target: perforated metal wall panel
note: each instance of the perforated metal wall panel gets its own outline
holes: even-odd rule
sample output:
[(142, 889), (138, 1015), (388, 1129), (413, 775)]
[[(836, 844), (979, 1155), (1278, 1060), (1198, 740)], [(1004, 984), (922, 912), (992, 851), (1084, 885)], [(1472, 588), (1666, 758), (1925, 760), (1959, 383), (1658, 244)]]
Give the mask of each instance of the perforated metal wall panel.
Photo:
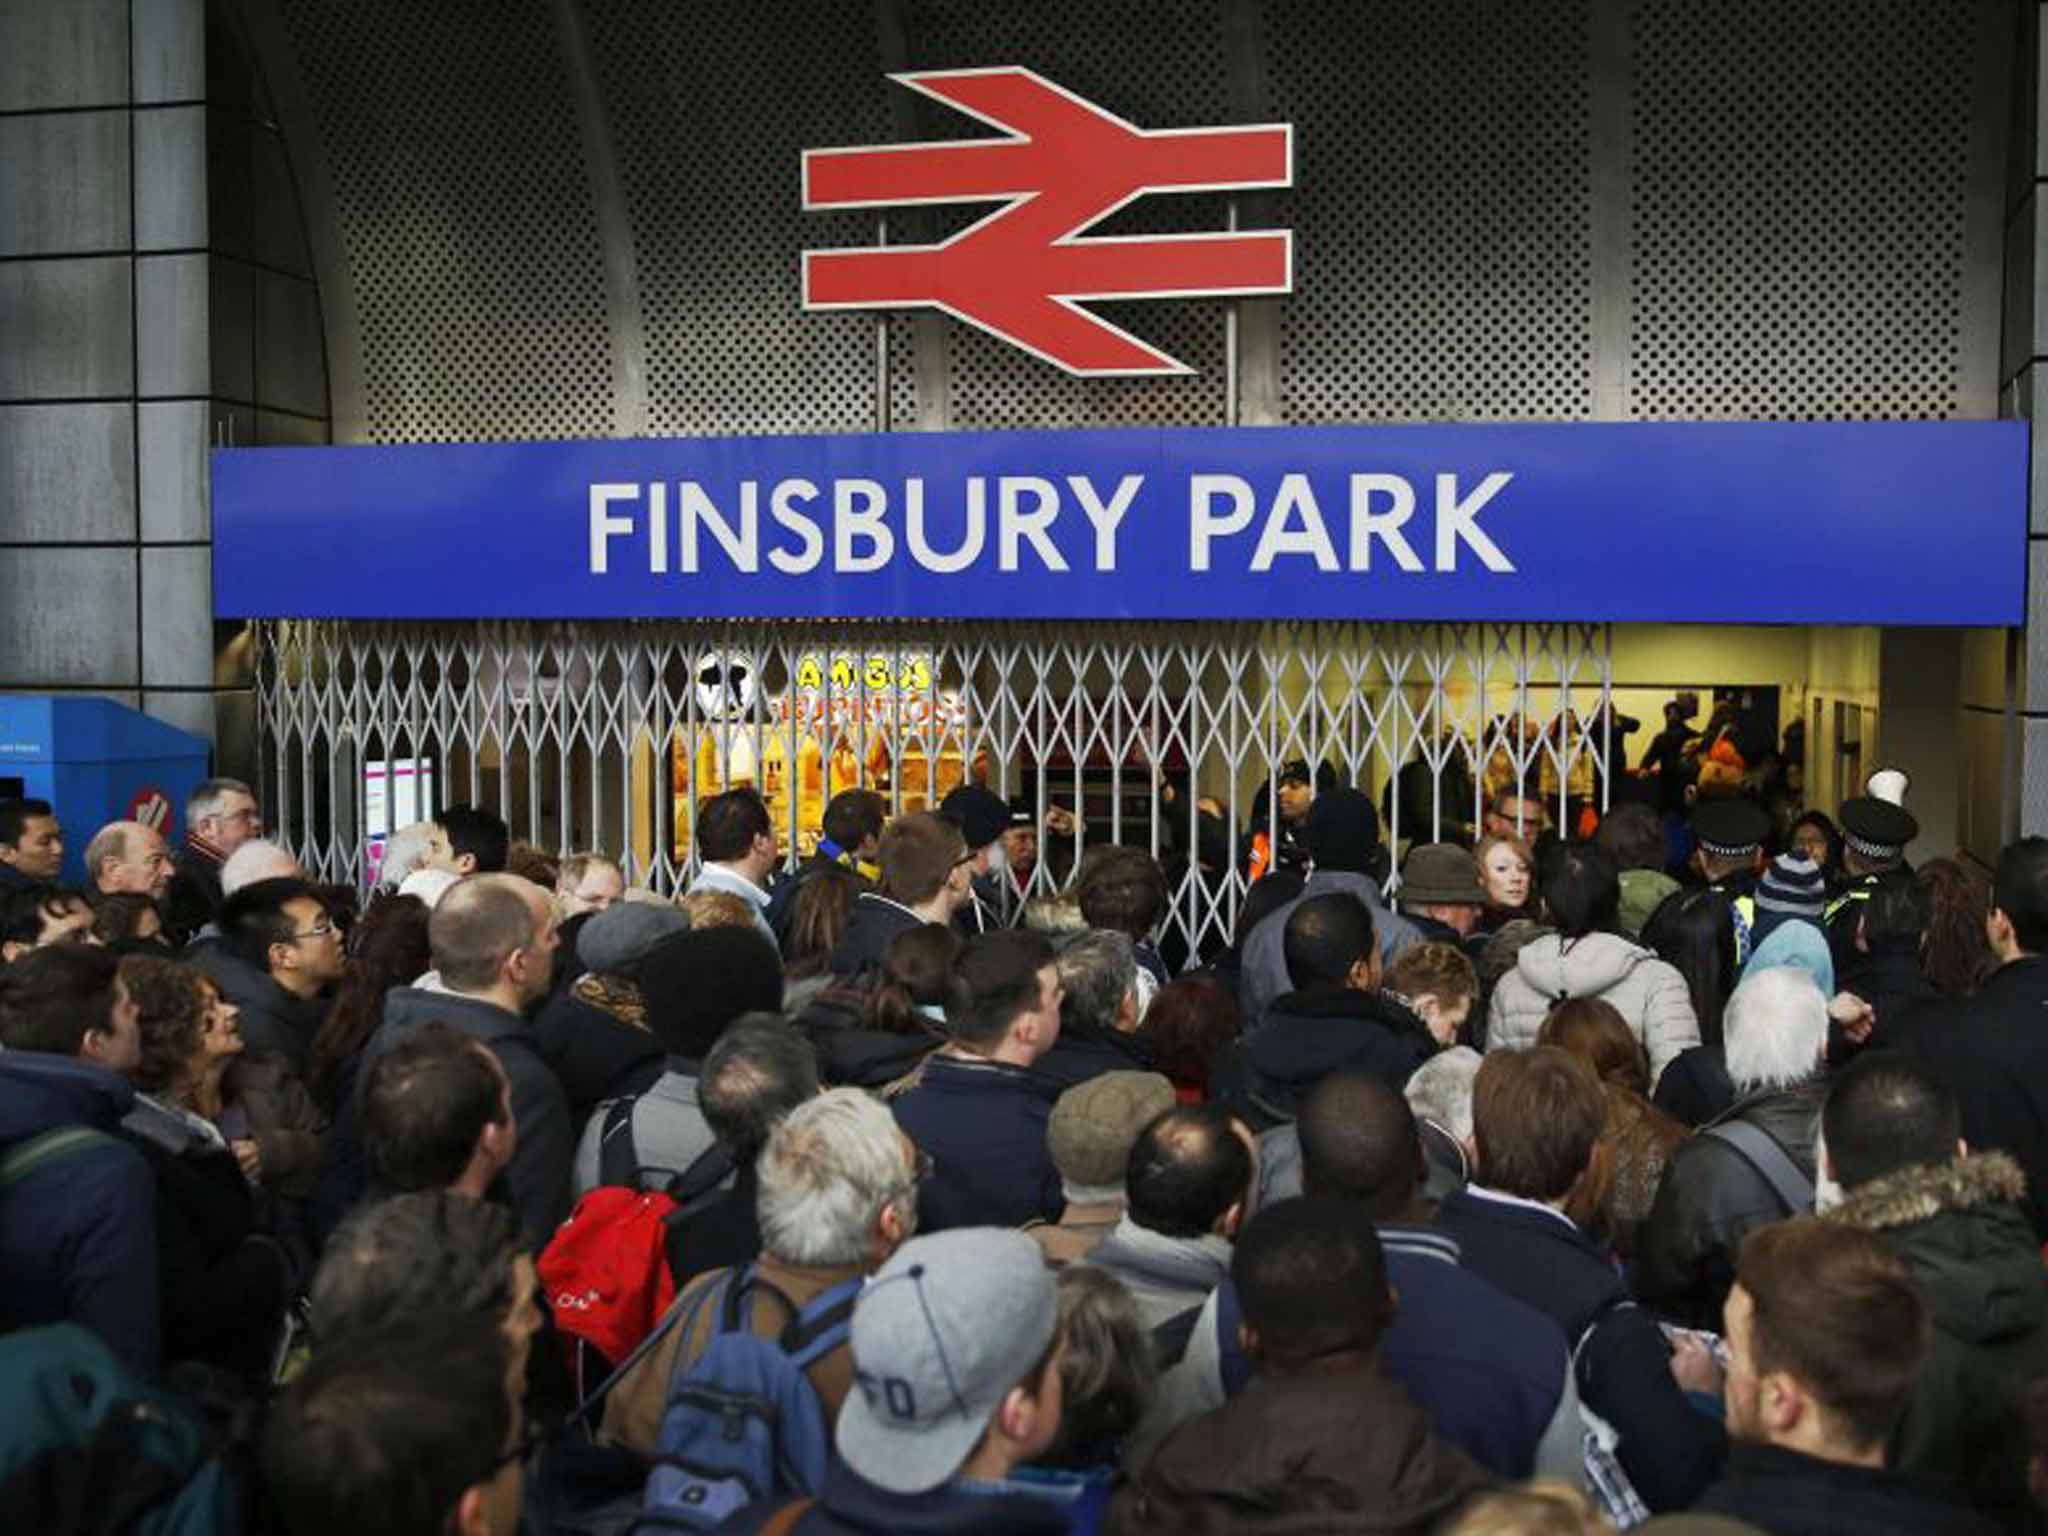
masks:
[(615, 421), (601, 249), (570, 91), (546, 0), (282, 0), (282, 13), (321, 139), (345, 261), (353, 281), (363, 400), (337, 403), (337, 417), (361, 421), (374, 442), (608, 435)]
[[(1146, 129), (1199, 126), (1231, 121), (1229, 72), (1235, 64), (1224, 25), (1225, 0), (1137, 0), (1111, 8), (1083, 0), (1053, 0), (1025, 6), (992, 5), (976, 0), (912, 0), (904, 9), (911, 68), (959, 67), (1000, 62), (1023, 64)], [(1067, 375), (971, 327), (948, 323), (945, 352), (952, 424), (960, 429), (1224, 423), (1226, 410), (1224, 306), (1219, 300), (1099, 305), (1099, 312), (1197, 370), (1192, 376), (1084, 380)], [(1095, 234), (1133, 234), (1226, 228), (1225, 199), (1211, 195), (1154, 195), (1142, 199), (1090, 231)], [(985, 136), (987, 128), (927, 101), (916, 105), (917, 136), (929, 139)], [(958, 228), (963, 218), (951, 211), (926, 216), (934, 230)]]
[(1296, 292), (1280, 305), (1280, 398), (1287, 421), (1584, 418), (1593, 410), (1591, 114), (1593, 88), (1587, 3), (1502, 4), (1495, 0), (1371, 0), (1269, 0), (1264, 9), (1273, 115), (1297, 124), (1297, 190), (1282, 202), (1283, 217), (1297, 232)]
[[(994, 6), (970, 0), (883, 0), (876, 8), (768, 0), (680, 8), (651, 0), (367, 0), (352, 6), (280, 0), (311, 127), (295, 149), (322, 162), (354, 303), (328, 327), (363, 398), (335, 402), (372, 439), (864, 430), (872, 426), (1114, 426), (1249, 421), (1972, 415), (1994, 410), (1999, 208), (2014, 12), (1993, 0), (1649, 0), (1513, 4), (1501, 0), (1170, 0)], [(1199, 369), (1194, 377), (1081, 381), (949, 318), (802, 313), (797, 256), (805, 248), (937, 238), (988, 211), (984, 206), (809, 216), (799, 209), (798, 163), (803, 148), (983, 135), (988, 129), (888, 82), (889, 69), (1023, 63), (1148, 128), (1283, 119), (1297, 126), (1297, 188), (1239, 199), (1238, 218), (1296, 231), (1296, 292), (1236, 311), (1219, 301), (1107, 304), (1104, 313)], [(1108, 233), (1224, 228), (1227, 199), (1150, 195), (1101, 227)]]
[(2013, 29), (2013, 10), (2001, 4), (1927, 0), (1860, 0), (1853, 4), (1785, 4), (1772, 0), (1665, 0), (1629, 9), (1632, 22), (1629, 415), (1671, 418), (1938, 417), (1993, 413), (1990, 402), (1963, 396), (1973, 132), (1977, 57), (1984, 29)]
[(803, 313), (798, 252), (805, 248), (874, 244), (878, 219), (872, 213), (806, 215), (800, 207), (799, 156), (805, 148), (890, 141), (886, 91), (872, 7), (787, 0), (729, 0), (680, 8), (637, 0), (581, 0), (594, 68), (629, 213), (646, 339), (649, 431), (655, 435), (860, 431), (876, 426), (876, 315)]

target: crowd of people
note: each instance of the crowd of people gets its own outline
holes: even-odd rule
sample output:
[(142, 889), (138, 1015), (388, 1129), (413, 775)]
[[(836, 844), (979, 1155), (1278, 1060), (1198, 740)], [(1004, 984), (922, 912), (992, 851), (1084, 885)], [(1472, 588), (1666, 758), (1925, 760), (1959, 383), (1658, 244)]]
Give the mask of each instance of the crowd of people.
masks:
[(696, 808), (694, 879), (677, 898), (650, 892), (602, 852), (551, 857), (468, 805), (395, 833), (366, 892), (319, 882), (265, 828), (249, 785), (213, 778), (192, 792), (177, 847), (136, 821), (93, 829), (78, 886), (63, 883), (66, 828), (42, 800), (0, 801), (0, 1493), (13, 1529), (498, 1536), (638, 1531), (857, 1532), (2030, 1532), (2048, 1519), (2048, 838), (2022, 837), (1988, 870), (1961, 856), (1906, 864), (1918, 828), (1892, 775), (1827, 820), (1698, 775), (1674, 801), (1662, 744), (1643, 773), (1600, 785), (1608, 809), (1551, 827), (1544, 785), (1490, 785), (1468, 839), (1389, 845), (1372, 798), (1300, 763), (1279, 769), (1273, 813), (1238, 843), (1236, 932), (1169, 961), (1157, 946), (1174, 879), (1148, 851), (1079, 841), (1054, 897), (1018, 900), (1039, 830), (980, 785), (907, 815), (862, 789), (832, 799), (816, 852), (789, 867), (761, 796), (736, 788)]

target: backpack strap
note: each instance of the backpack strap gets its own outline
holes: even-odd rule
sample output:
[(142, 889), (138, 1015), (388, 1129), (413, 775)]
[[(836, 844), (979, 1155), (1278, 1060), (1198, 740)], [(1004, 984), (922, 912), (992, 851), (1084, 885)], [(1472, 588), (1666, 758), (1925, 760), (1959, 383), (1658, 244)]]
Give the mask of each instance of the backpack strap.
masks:
[(1816, 1193), (1814, 1182), (1798, 1166), (1775, 1138), (1761, 1128), (1748, 1121), (1738, 1119), (1720, 1122), (1707, 1128), (1705, 1134), (1729, 1147), (1762, 1178), (1791, 1215), (1812, 1209)]
[(804, 1369), (842, 1342), (864, 1283), (857, 1276), (823, 1292), (797, 1313), (781, 1336), (780, 1345), (798, 1369)]
[(92, 1127), (81, 1125), (67, 1125), (48, 1130), (17, 1144), (0, 1161), (0, 1189), (11, 1188), (39, 1167), (100, 1145), (114, 1144), (114, 1138)]
[(789, 1317), (775, 1342), (795, 1367), (801, 1371), (840, 1343), (863, 1284), (857, 1276), (823, 1292), (800, 1308), (783, 1290), (759, 1274), (758, 1266), (750, 1264), (742, 1271), (736, 1271), (722, 1302), (721, 1332), (737, 1332), (749, 1326), (740, 1313), (744, 1298), (759, 1291), (773, 1297)]
[(638, 1098), (629, 1096), (613, 1100), (606, 1109), (599, 1142), (599, 1184), (637, 1189), (639, 1179), (639, 1169), (631, 1123)]
[[(663, 1190), (680, 1207), (687, 1207), (716, 1192), (736, 1169), (736, 1161), (722, 1144), (714, 1143), (685, 1169), (671, 1178)], [(679, 1211), (667, 1219), (673, 1220), (683, 1212)]]
[(815, 1497), (808, 1496), (796, 1500), (782, 1507), (759, 1528), (758, 1536), (790, 1536), (799, 1522), (818, 1501)]

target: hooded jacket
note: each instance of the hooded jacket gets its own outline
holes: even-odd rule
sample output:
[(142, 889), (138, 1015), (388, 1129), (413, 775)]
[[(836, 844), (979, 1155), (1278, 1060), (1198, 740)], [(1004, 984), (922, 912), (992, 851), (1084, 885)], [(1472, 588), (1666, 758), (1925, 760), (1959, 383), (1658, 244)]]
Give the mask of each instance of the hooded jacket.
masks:
[(1112, 1535), (1255, 1532), (1286, 1536), (1333, 1532), (1368, 1533), (1429, 1532), (1467, 1497), (1491, 1485), (1492, 1477), (1460, 1449), (1435, 1435), (1428, 1415), (1369, 1358), (1355, 1364), (1259, 1375), (1223, 1407), (1183, 1425), (1169, 1436), (1141, 1471), (1114, 1494), (1106, 1527)]
[(1746, 1096), (1674, 1148), (1638, 1242), (1637, 1295), (1646, 1305), (1687, 1326), (1718, 1332), (1740, 1245), (1750, 1231), (1792, 1215), (1764, 1177), (1743, 1153), (1704, 1131), (1733, 1119), (1746, 1121), (1770, 1135), (1810, 1181), (1816, 1174), (1819, 1117), (1828, 1081), (1818, 1074), (1790, 1087), (1761, 1089)]
[(1289, 993), (1274, 1002), (1257, 1032), (1225, 1049), (1222, 1081), (1211, 1081), (1212, 1096), (1226, 1098), (1258, 1131), (1295, 1119), (1312, 1088), (1333, 1070), (1348, 1069), (1367, 1071), (1400, 1091), (1416, 1068), (1440, 1048), (1420, 1019), (1403, 1001), (1383, 991), (1360, 991), (1341, 987)]
[(139, 1094), (123, 1121), (123, 1131), (146, 1158), (155, 1177), (157, 1250), (164, 1357), (167, 1365), (196, 1360), (231, 1372), (251, 1383), (264, 1382), (296, 1274), (283, 1249), (259, 1229), (256, 1197), (223, 1139), (197, 1118)]
[(1568, 998), (1599, 998), (1619, 1011), (1648, 1054), (1652, 1083), (1680, 1053), (1700, 1043), (1700, 1033), (1684, 978), (1650, 950), (1612, 933), (1597, 932), (1572, 940), (1553, 933), (1534, 940), (1519, 950), (1514, 969), (1500, 979), (1488, 1009), (1487, 1049), (1525, 1048), (1534, 1044), (1551, 1005)]
[(140, 1152), (114, 1134), (135, 1100), (127, 1080), (93, 1063), (44, 1052), (15, 1050), (0, 1053), (0, 1157), (40, 1135), (80, 1126), (102, 1133), (101, 1138), (30, 1170), (0, 1190), (0, 1333), (69, 1320), (92, 1329), (128, 1367), (146, 1376), (155, 1373), (160, 1349), (154, 1178)]
[(1111, 1274), (1123, 1284), (1136, 1305), (1142, 1327), (1151, 1332), (1186, 1312), (1200, 1310), (1212, 1292), (1228, 1278), (1232, 1253), (1231, 1241), (1214, 1233), (1186, 1238), (1168, 1236), (1139, 1225), (1126, 1211), (1106, 1237), (1089, 1250), (1081, 1262)]
[(364, 1092), (379, 1059), (409, 1033), (429, 1023), (441, 1022), (482, 1043), (493, 1052), (508, 1077), (517, 1133), (514, 1155), (504, 1175), (527, 1241), (538, 1251), (569, 1212), (574, 1133), (563, 1088), (541, 1055), (535, 1038), (524, 1018), (479, 998), (402, 986), (388, 992), (382, 1023), (363, 1053), (357, 1092)]
[(2048, 1279), (2021, 1204), (2027, 1185), (2018, 1165), (2003, 1153), (1969, 1155), (1947, 1165), (1911, 1167), (1859, 1185), (1829, 1217), (1877, 1233), (1909, 1264), (1932, 1314), (1932, 1345), (1893, 1447), (1893, 1466), (1942, 1480), (2009, 1527), (2021, 1524), (2030, 1507), (2026, 1482), (2027, 1449), (2016, 1397), (2024, 1383), (2048, 1374)]
[(1285, 961), (1284, 941), (1287, 919), (1301, 902), (1315, 896), (1344, 892), (1357, 895), (1370, 909), (1382, 963), (1387, 964), (1422, 940), (1420, 932), (1410, 920), (1388, 909), (1377, 882), (1366, 873), (1319, 869), (1310, 874), (1300, 895), (1263, 918), (1245, 938), (1238, 986), (1243, 1017), (1255, 1031), (1273, 1000), (1296, 990)]

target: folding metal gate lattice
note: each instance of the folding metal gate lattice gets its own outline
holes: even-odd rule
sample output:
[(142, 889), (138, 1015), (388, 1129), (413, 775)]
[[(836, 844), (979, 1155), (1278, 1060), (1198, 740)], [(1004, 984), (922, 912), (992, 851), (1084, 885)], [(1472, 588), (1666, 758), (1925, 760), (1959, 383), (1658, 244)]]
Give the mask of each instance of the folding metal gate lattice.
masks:
[[(898, 811), (935, 805), (957, 783), (977, 780), (1028, 809), (1042, 835), (1052, 807), (1079, 813), (1078, 849), (1103, 840), (1145, 847), (1168, 863), (1171, 904), (1163, 935), (1172, 951), (1200, 952), (1229, 937), (1245, 886), (1234, 843), (1262, 811), (1283, 764), (1302, 758), (1373, 794), (1393, 844), (1469, 830), (1487, 794), (1512, 783), (1536, 787), (1560, 823), (1582, 803), (1606, 799), (1611, 636), (1604, 624), (1224, 624), (505, 622), (446, 624), (280, 621), (256, 625), (258, 716), (266, 801), (280, 835), (322, 879), (364, 882), (382, 794), (369, 785), (405, 763), (432, 774), (431, 805), (474, 803), (504, 815), (515, 835), (555, 852), (595, 846), (620, 854), (631, 878), (667, 892), (688, 882), (692, 806), (716, 790), (750, 782), (766, 795), (790, 858), (812, 847), (825, 799), (854, 784), (880, 789)], [(1020, 895), (1050, 894), (1078, 860), (1040, 862)]]

